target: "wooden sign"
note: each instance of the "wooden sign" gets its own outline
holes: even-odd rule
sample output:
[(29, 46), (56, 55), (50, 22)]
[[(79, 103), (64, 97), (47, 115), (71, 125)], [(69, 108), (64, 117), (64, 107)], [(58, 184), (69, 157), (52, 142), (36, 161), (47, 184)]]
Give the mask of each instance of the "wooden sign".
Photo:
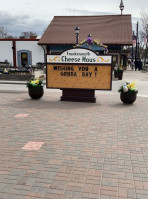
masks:
[(97, 89), (110, 90), (111, 88), (111, 65), (102, 65), (104, 66), (98, 65), (85, 65), (59, 64), (47, 64), (47, 88), (71, 88), (90, 89)]
[(64, 89), (68, 88), (77, 89), (83, 89), (104, 90), (111, 90), (112, 84), (112, 77), (111, 60), (111, 56), (97, 55), (92, 51), (87, 49), (71, 49), (64, 52), (60, 55), (47, 55), (46, 81), (46, 84), (47, 88), (57, 88)]

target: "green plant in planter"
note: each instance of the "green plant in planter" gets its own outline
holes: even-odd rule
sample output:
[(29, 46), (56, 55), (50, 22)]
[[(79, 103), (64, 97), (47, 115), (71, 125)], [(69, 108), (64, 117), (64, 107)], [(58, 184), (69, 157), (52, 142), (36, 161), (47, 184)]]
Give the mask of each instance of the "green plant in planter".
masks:
[(42, 97), (44, 93), (43, 86), (43, 81), (38, 78), (37, 79), (31, 80), (28, 82), (27, 83), (28, 90), (29, 96), (33, 99), (38, 99)]
[(119, 93), (120, 91), (120, 98), (122, 102), (127, 104), (131, 104), (135, 101), (137, 96), (138, 90), (136, 87), (135, 83), (133, 82), (129, 83), (131, 82), (127, 82), (121, 86), (120, 87), (118, 91)]
[(124, 92), (133, 93), (138, 93), (138, 88), (137, 90), (135, 82), (130, 82), (132, 83), (129, 82), (127, 82), (121, 86), (120, 87), (118, 91), (118, 92), (122, 92), (126, 93)]
[(123, 73), (123, 69), (122, 66), (118, 66), (116, 63), (116, 66), (114, 68), (114, 74), (115, 78), (118, 78), (118, 80), (122, 80)]
[(28, 81), (27, 83), (27, 87), (30, 88), (43, 88), (43, 81), (38, 78), (40, 77), (37, 78), (33, 80)]
[(114, 66), (114, 71), (118, 72), (123, 71), (123, 69), (122, 65), (120, 66), (119, 66), (116, 64), (115, 68)]

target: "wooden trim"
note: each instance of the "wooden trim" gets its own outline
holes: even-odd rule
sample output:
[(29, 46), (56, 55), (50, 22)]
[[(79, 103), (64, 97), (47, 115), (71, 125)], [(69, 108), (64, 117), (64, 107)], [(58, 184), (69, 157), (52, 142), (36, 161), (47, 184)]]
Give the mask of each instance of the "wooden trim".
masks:
[(14, 40), (12, 41), (13, 47), (12, 45), (13, 53), (13, 66), (16, 67), (16, 41)]
[(0, 39), (0, 41), (39, 41), (41, 39)]
[[(97, 65), (95, 66), (100, 65), (106, 65), (110, 66), (112, 64), (110, 63), (100, 63), (102, 64), (98, 63), (63, 63), (53, 62), (55, 63), (50, 62), (46, 62), (46, 64), (59, 65), (57, 64), (62, 65), (68, 65), (66, 64), (71, 65)], [(46, 57), (46, 59), (47, 59), (47, 58)]]
[[(72, 45), (76, 45), (76, 43), (40, 43), (39, 41), (38, 45), (62, 45), (60, 46), (65, 45), (63, 46), (67, 45), (66, 46)], [(130, 43), (104, 43), (104, 45), (111, 46), (131, 46), (134, 44)]]

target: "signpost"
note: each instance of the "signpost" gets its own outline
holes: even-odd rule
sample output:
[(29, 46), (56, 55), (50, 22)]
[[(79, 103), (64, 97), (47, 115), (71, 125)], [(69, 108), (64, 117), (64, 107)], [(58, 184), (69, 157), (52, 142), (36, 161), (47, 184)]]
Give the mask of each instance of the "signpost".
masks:
[(112, 79), (111, 60), (111, 56), (107, 55), (98, 55), (94, 52), (90, 50), (81, 48), (70, 49), (65, 51), (60, 55), (47, 55), (46, 82), (46, 88), (57, 88), (63, 90), (61, 100), (66, 101), (73, 101), (92, 102), (96, 102), (95, 94), (95, 90), (111, 90), (112, 86)]

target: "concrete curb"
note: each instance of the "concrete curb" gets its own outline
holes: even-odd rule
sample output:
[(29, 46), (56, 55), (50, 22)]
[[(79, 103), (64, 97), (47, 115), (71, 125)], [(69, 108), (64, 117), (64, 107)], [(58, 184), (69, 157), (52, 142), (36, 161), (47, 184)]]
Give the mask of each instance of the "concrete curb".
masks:
[[(15, 84), (26, 85), (27, 81), (23, 82), (25, 81), (0, 81), (0, 84)], [(44, 85), (46, 85), (46, 82), (43, 82)]]

